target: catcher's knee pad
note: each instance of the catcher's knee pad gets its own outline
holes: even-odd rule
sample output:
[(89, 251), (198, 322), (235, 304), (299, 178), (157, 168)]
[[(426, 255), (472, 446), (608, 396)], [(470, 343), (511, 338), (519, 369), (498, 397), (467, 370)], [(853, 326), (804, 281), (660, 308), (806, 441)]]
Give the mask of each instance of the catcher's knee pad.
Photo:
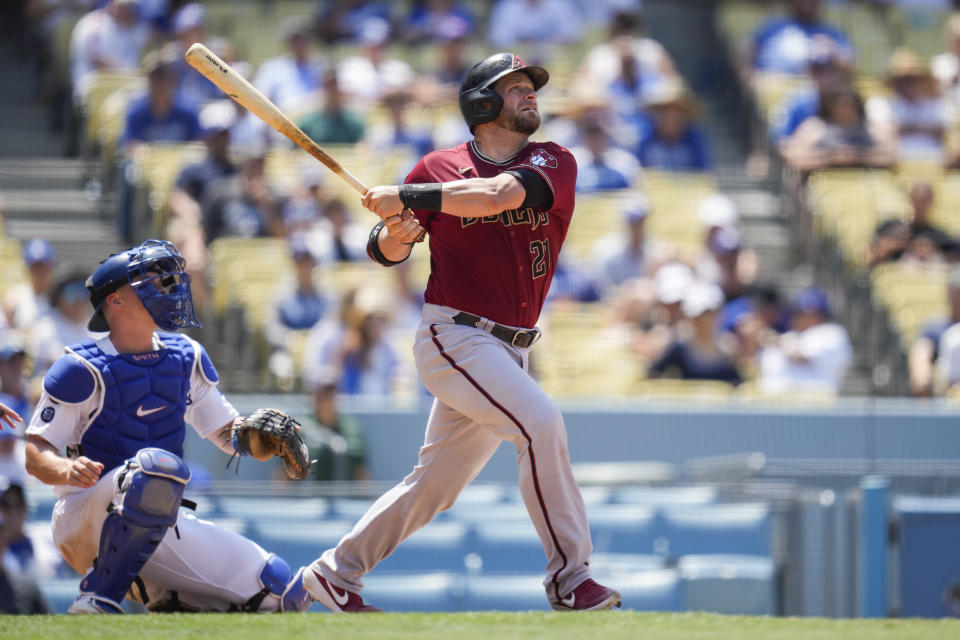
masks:
[(258, 577), (262, 589), (243, 605), (242, 609), (248, 611), (257, 611), (265, 597), (272, 594), (280, 598), (280, 611), (303, 611), (311, 605), (311, 598), (302, 586), (302, 568), (294, 575), (287, 562), (275, 554), (270, 554), (265, 563)]
[(184, 489), (190, 478), (189, 467), (177, 456), (161, 449), (144, 448), (126, 462), (126, 469), (120, 474), (120, 490), (122, 494), (103, 524), (95, 567), (81, 582), (81, 593), (94, 593), (118, 603), (122, 600), (145, 563), (157, 548), (168, 528), (175, 524)]

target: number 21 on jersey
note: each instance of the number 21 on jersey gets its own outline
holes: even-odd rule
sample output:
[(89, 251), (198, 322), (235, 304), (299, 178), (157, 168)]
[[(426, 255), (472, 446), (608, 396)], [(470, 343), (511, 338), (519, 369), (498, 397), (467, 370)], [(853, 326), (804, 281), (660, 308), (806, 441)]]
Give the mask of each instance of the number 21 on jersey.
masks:
[(533, 279), (537, 279), (546, 275), (548, 271), (550, 257), (549, 250), (549, 239), (531, 241), (530, 248), (530, 252), (533, 256), (531, 271)]

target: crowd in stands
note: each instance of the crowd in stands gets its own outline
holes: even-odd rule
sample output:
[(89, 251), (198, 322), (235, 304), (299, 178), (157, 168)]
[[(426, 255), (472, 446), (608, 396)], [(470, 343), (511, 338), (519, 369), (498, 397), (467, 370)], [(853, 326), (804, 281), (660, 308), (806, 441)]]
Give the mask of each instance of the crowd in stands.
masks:
[[(393, 180), (400, 180), (422, 154), (470, 139), (469, 131), (453, 108), (458, 86), (476, 51), (512, 48), (558, 72), (543, 93), (543, 136), (571, 149), (579, 164), (577, 190), (582, 201), (607, 196), (620, 210), (619, 224), (600, 233), (586, 252), (563, 251), (543, 322), (548, 326), (552, 312), (585, 305), (612, 309), (641, 380), (661, 377), (720, 381), (776, 394), (803, 391), (838, 394), (852, 360), (851, 340), (833, 314), (837, 302), (815, 287), (789, 293), (764, 280), (756, 254), (746, 245), (736, 202), (721, 194), (708, 195), (695, 205), (701, 243), (691, 251), (649, 231), (649, 220), (673, 214), (657, 208), (648, 175), (711, 176), (715, 167), (710, 137), (702, 123), (703, 105), (664, 47), (645, 32), (640, 1), (499, 0), (486, 7), (452, 0), (316, 2), (314, 14), (290, 17), (259, 38), (275, 38), (277, 55), (248, 61), (229, 30), (211, 18), (213, 3), (135, 0), (27, 2), (26, 31), (40, 46), (38, 93), (56, 112), (55, 70), (51, 62), (57, 30), (74, 23), (69, 35), (69, 113), (88, 119), (101, 72), (126, 73), (132, 78), (114, 149), (117, 234), (130, 243), (143, 234), (135, 202), (143, 188), (141, 150), (160, 143), (202, 145), (202, 155), (186, 155), (164, 191), (162, 233), (180, 246), (193, 276), (195, 301), (202, 313), (213, 314), (211, 246), (226, 238), (275, 238), (287, 248), (289, 282), (272, 290), (263, 327), (273, 377), (298, 379), (315, 400), (314, 446), (340, 452), (324, 469), (325, 478), (364, 478), (362, 436), (336, 409), (337, 394), (421, 394), (404, 350), (423, 300), (415, 266), (405, 264), (391, 272), (389, 289), (362, 281), (337, 291), (324, 279), (328, 269), (364, 263), (369, 221), (356, 202), (329, 184), (334, 178), (310, 159), (281, 185), (268, 168), (273, 153), (291, 151), (292, 145), (233, 102), (184, 62), (183, 53), (193, 41), (205, 42), (322, 144), (363, 146), (375, 158), (404, 154)], [(741, 47), (743, 86), (761, 97), (786, 76), (792, 83), (767, 113), (771, 151), (801, 176), (826, 167), (888, 167), (921, 160), (947, 169), (960, 166), (954, 131), (960, 108), (960, 17), (946, 22), (947, 51), (928, 61), (906, 48), (891, 50), (883, 90), (864, 96), (857, 72), (858, 51), (843, 30), (828, 23), (818, 0), (790, 0), (787, 12), (761, 24)], [(0, 366), (3, 400), (28, 418), (38, 378), (64, 345), (86, 336), (84, 274), (57, 265), (50, 243), (35, 239), (22, 248), (27, 281), (5, 292)], [(904, 186), (908, 215), (882, 221), (862, 256), (864, 265), (954, 263), (960, 255), (956, 240), (929, 217), (938, 193), (922, 175)], [(924, 331), (909, 353), (913, 394), (929, 395), (945, 381), (960, 381), (960, 338), (947, 329), (960, 319), (956, 279), (950, 279), (951, 317)], [(431, 47), (429, 56), (403, 56), (422, 44)]]

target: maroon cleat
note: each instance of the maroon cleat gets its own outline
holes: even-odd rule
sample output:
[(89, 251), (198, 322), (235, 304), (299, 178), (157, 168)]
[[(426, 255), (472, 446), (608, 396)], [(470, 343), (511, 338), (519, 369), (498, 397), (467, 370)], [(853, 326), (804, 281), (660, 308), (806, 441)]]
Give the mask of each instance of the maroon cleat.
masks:
[(308, 567), (303, 574), (303, 586), (313, 599), (321, 603), (335, 613), (362, 613), (383, 612), (379, 608), (366, 604), (360, 595), (337, 587), (329, 582), (315, 569)]
[(621, 606), (621, 595), (616, 591), (597, 583), (592, 579), (587, 579), (566, 596), (557, 601), (551, 601), (552, 609), (559, 611), (578, 611), (605, 610)]

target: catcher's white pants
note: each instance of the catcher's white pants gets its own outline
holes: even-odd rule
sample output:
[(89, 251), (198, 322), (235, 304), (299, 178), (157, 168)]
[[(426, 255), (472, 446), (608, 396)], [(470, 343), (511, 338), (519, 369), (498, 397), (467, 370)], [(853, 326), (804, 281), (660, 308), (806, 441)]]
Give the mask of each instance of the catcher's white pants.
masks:
[[(234, 532), (181, 511), (178, 515), (176, 529), (170, 528), (140, 573), (151, 603), (167, 601), (171, 592), (177, 592), (180, 602), (188, 607), (203, 610), (226, 611), (233, 605), (241, 605), (261, 589), (259, 575), (269, 554), (255, 543)], [(64, 496), (55, 506), (52, 518), (53, 540), (69, 564), (81, 574), (91, 568), (98, 551), (100, 536), (108, 505), (123, 500), (115, 477), (124, 469), (120, 466), (109, 472), (92, 487)], [(279, 609), (279, 599), (271, 594), (263, 602), (259, 611), (275, 611)], [(134, 586), (129, 593), (133, 600), (141, 601), (139, 590)]]
[(356, 592), (362, 588), (362, 576), (393, 551), (399, 543), (453, 504), (460, 493), (479, 473), (504, 439), (514, 443), (518, 453), (519, 483), (524, 503), (542, 542), (547, 557), (545, 586), (549, 600), (557, 600), (589, 577), (587, 563), (592, 547), (584, 502), (572, 474), (563, 419), (557, 407), (527, 372), (529, 350), (513, 347), (479, 328), (453, 324), (454, 308), (426, 304), (414, 347), (416, 364), (423, 383), (435, 398), (416, 468), (404, 480), (380, 497), (347, 535), (314, 564), (331, 584)]

